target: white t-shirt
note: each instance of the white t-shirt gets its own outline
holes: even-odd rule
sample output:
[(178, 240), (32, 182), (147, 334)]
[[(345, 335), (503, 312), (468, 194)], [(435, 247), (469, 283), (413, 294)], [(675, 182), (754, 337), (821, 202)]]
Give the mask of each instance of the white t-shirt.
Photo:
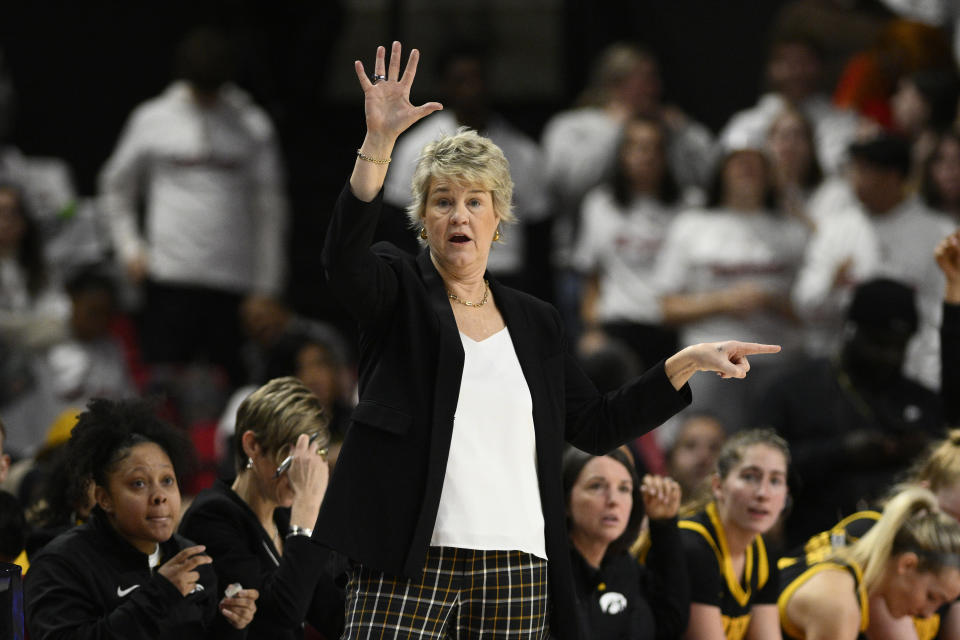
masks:
[[(179, 80), (158, 96), (138, 106), (130, 116), (117, 146), (100, 175), (101, 202), (119, 255), (125, 260), (138, 256), (147, 256), (151, 277), (159, 282), (203, 286), (240, 293), (258, 292), (277, 296), (282, 290), (285, 265), (284, 241), (288, 220), (280, 155), (272, 124), (265, 112), (254, 104), (247, 94), (230, 84), (221, 89), (214, 107), (202, 108), (192, 99), (188, 84)], [(138, 230), (136, 208), (141, 197), (146, 205), (145, 230)]]
[(465, 359), (450, 448), (437, 517), (430, 545), (482, 550), (518, 550), (546, 559), (544, 524), (537, 473), (536, 442), (530, 392), (515, 352), (508, 328), (504, 329), (481, 342), (476, 342), (461, 333)]
[(609, 186), (601, 186), (590, 192), (584, 200), (579, 240), (574, 256), (574, 267), (583, 273), (597, 273), (599, 277), (599, 296), (597, 304), (597, 319), (602, 322), (623, 321), (653, 324), (659, 323), (662, 317), (654, 277), (656, 260), (674, 216), (673, 208), (648, 197), (635, 198), (625, 207), (617, 203)]
[[(857, 284), (876, 277), (890, 278), (904, 283), (916, 290), (919, 327), (909, 346), (904, 370), (905, 374), (933, 389), (939, 388), (939, 326), (941, 319), (941, 306), (945, 280), (933, 257), (933, 252), (938, 243), (956, 228), (949, 218), (928, 208), (916, 197), (910, 197), (885, 214), (871, 215), (858, 203), (835, 213), (830, 221), (820, 224), (811, 242), (793, 297), (799, 308), (825, 315), (843, 316), (854, 288)], [(837, 286), (834, 275), (843, 263), (847, 265), (847, 279)]]
[[(657, 264), (656, 284), (663, 294), (698, 293), (722, 290), (742, 283), (751, 282), (768, 291), (788, 295), (801, 260), (807, 236), (806, 228), (798, 221), (761, 212), (743, 213), (725, 209), (707, 210), (696, 209), (680, 213), (671, 227)], [(727, 339), (733, 339), (780, 344), (786, 349), (801, 346), (802, 336), (799, 325), (772, 311), (760, 310), (741, 315), (719, 314), (688, 323), (682, 327), (681, 343), (688, 344)]]

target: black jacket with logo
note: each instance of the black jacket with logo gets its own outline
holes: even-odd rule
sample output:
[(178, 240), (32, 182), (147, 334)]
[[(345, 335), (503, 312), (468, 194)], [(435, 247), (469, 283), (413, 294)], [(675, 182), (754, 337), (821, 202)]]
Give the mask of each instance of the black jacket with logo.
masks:
[(676, 518), (650, 521), (651, 546), (646, 554), (646, 564), (641, 564), (626, 551), (607, 555), (599, 568), (591, 567), (572, 544), (571, 549), (574, 582), (581, 618), (581, 637), (593, 640), (668, 640), (680, 638), (686, 629), (689, 617), (690, 602), (688, 577)]
[[(95, 508), (89, 521), (55, 538), (33, 559), (25, 580), (25, 600), (28, 631), (32, 640), (97, 640), (101, 639), (176, 640), (191, 640), (195, 638), (242, 638), (246, 633), (232, 628), (218, 611), (219, 596), (215, 574), (210, 564), (196, 567), (200, 577), (197, 591), (184, 597), (169, 580), (150, 570), (147, 556), (132, 546), (117, 534), (100, 509)], [(162, 564), (193, 543), (177, 534), (160, 545)]]

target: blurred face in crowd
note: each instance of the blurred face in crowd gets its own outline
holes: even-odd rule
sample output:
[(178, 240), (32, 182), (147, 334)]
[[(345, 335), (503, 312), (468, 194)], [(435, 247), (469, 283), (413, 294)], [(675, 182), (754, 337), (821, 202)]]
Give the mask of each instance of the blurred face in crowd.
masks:
[(713, 490), (719, 515), (725, 526), (744, 533), (763, 534), (773, 527), (785, 506), (787, 494), (787, 463), (784, 454), (777, 448), (764, 444), (755, 444), (745, 448), (741, 461), (723, 478), (714, 475)]
[(768, 75), (770, 83), (774, 90), (782, 94), (791, 102), (798, 104), (817, 91), (820, 78), (820, 63), (817, 53), (808, 45), (798, 42), (780, 43), (772, 53), (768, 68)]
[(930, 117), (930, 107), (926, 100), (913, 82), (908, 78), (904, 78), (899, 81), (897, 90), (891, 99), (891, 104), (893, 119), (896, 126), (900, 131), (910, 136), (917, 134), (925, 127)]
[(76, 338), (82, 341), (95, 340), (108, 334), (115, 310), (113, 295), (108, 290), (86, 290), (72, 296), (72, 310), (71, 320), (73, 332)]
[(241, 308), (240, 314), (244, 330), (248, 336), (262, 346), (270, 346), (278, 340), (290, 320), (291, 314), (290, 309), (271, 297), (260, 295), (246, 296)]
[(781, 177), (793, 183), (800, 183), (810, 168), (814, 157), (814, 153), (806, 123), (798, 113), (792, 110), (782, 112), (774, 121), (769, 131), (767, 143), (770, 156), (773, 165)]
[(16, 251), (26, 231), (26, 222), (23, 217), (18, 193), (14, 189), (0, 188), (0, 255), (9, 255)]
[(621, 149), (621, 160), (624, 172), (636, 192), (655, 194), (662, 180), (665, 165), (664, 150), (664, 142), (660, 129), (651, 122), (634, 120), (627, 124), (624, 133), (624, 139)]
[(853, 329), (847, 331), (848, 337), (844, 340), (842, 356), (845, 368), (860, 381), (878, 385), (882, 385), (899, 380), (906, 354), (908, 344), (912, 334), (901, 331), (854, 325)]
[(726, 436), (724, 428), (718, 420), (709, 416), (694, 416), (684, 422), (674, 445), (671, 449), (668, 460), (669, 474), (680, 484), (685, 496), (689, 496), (713, 471), (717, 458)]
[(590, 460), (581, 471), (571, 491), (568, 505), (572, 537), (608, 544), (614, 541), (625, 532), (633, 505), (633, 482), (630, 471), (620, 462), (610, 456), (597, 456)]
[(128, 454), (118, 462), (108, 475), (106, 487), (95, 487), (97, 501), (120, 536), (143, 553), (149, 554), (154, 552), (158, 543), (168, 540), (176, 530), (180, 515), (180, 493), (172, 462), (163, 448), (151, 441), (132, 446)]
[(960, 208), (960, 142), (951, 137), (946, 137), (937, 147), (930, 167), (931, 177), (942, 201), (942, 206), (950, 211)]
[(744, 210), (754, 210), (763, 208), (769, 178), (766, 160), (761, 151), (750, 149), (735, 151), (727, 159), (723, 169), (724, 204), (729, 207)]
[(320, 401), (323, 406), (327, 408), (332, 406), (336, 398), (338, 386), (337, 381), (337, 369), (333, 359), (325, 348), (317, 344), (309, 343), (301, 348), (296, 357), (296, 371), (295, 375)]
[(486, 103), (487, 87), (482, 61), (474, 58), (465, 57), (456, 59), (448, 63), (444, 77), (446, 91), (454, 109), (462, 108), (470, 109)]
[(851, 185), (857, 197), (869, 213), (876, 214), (886, 213), (898, 204), (903, 199), (904, 189), (904, 177), (896, 170), (872, 164), (859, 159), (854, 159), (850, 166), (850, 177)]
[(634, 66), (632, 72), (624, 76), (616, 88), (615, 93), (620, 100), (631, 107), (636, 114), (651, 117), (657, 116), (660, 105), (662, 86), (658, 66), (654, 60), (643, 56)]

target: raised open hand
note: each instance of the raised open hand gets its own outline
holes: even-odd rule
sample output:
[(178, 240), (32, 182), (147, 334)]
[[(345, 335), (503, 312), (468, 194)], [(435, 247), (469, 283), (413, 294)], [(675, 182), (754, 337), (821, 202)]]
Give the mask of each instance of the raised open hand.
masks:
[(412, 105), (409, 98), (419, 59), (419, 50), (412, 49), (402, 76), (400, 75), (401, 55), (401, 43), (393, 42), (388, 65), (385, 60), (386, 52), (382, 45), (377, 48), (373, 74), (374, 81), (367, 75), (362, 61), (355, 61), (355, 70), (365, 97), (365, 111), (368, 136), (378, 136), (392, 143), (405, 130), (422, 118), (442, 108), (439, 102), (428, 102), (419, 106)]

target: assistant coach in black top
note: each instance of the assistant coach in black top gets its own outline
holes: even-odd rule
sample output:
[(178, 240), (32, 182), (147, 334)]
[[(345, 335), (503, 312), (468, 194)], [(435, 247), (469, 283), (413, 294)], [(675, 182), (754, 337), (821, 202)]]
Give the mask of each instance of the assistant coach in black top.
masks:
[(371, 631), (397, 637), (441, 638), (455, 626), (463, 638), (489, 634), (542, 639), (549, 630), (561, 640), (578, 636), (561, 483), (561, 450), (565, 440), (588, 452), (601, 453), (652, 429), (691, 401), (686, 381), (698, 370), (712, 371), (728, 377), (743, 377), (749, 368), (746, 355), (779, 351), (777, 346), (727, 342), (689, 346), (618, 390), (601, 396), (567, 353), (560, 317), (552, 306), (486, 278), (488, 252), (510, 222), (512, 185), (506, 160), (495, 144), (471, 131), (462, 131), (427, 145), (418, 161), (409, 215), (426, 247), (416, 258), (386, 243), (370, 247), (380, 212), (380, 194), (395, 140), (408, 126), (442, 107), (434, 101), (415, 108), (408, 99), (419, 55), (414, 49), (402, 77), (400, 43), (393, 44), (388, 67), (384, 48), (378, 48), (373, 76), (368, 77), (359, 61), (354, 64), (365, 98), (366, 134), (349, 181), (337, 202), (322, 255), (330, 286), (360, 326), (359, 402), (321, 509), (315, 537), (356, 561), (346, 588), (345, 638), (365, 637)]

